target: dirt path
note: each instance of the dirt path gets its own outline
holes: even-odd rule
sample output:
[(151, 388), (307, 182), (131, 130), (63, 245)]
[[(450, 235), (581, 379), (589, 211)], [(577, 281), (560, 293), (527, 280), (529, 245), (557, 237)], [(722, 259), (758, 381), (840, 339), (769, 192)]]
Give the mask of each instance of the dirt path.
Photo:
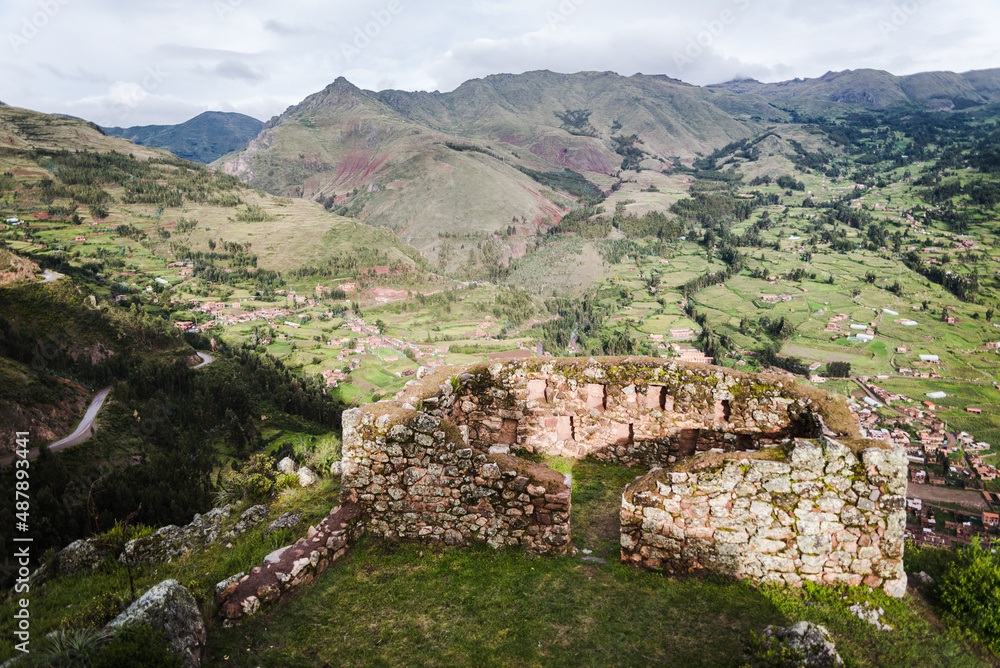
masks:
[[(92, 434), (97, 414), (112, 388), (108, 387), (97, 393), (88, 408), (82, 420), (76, 429), (68, 436), (49, 445), (50, 451), (56, 452), (80, 443), (88, 439)], [(0, 459), (0, 465), (5, 466), (13, 462), (17, 455), (9, 455)], [(32, 459), (38, 456), (40, 448), (32, 448), (27, 457)]]
[[(88, 407), (84, 416), (77, 428), (69, 435), (49, 445), (49, 450), (54, 453), (81, 443), (90, 438), (95, 428), (97, 414), (102, 407), (112, 388), (108, 387), (97, 393)], [(197, 354), (204, 362), (192, 368), (197, 369), (202, 368), (214, 362), (214, 358), (206, 353), (198, 352)], [(0, 466), (8, 466), (18, 455), (13, 454), (0, 458)], [(28, 454), (28, 458), (32, 459), (38, 456), (40, 448), (32, 448)]]

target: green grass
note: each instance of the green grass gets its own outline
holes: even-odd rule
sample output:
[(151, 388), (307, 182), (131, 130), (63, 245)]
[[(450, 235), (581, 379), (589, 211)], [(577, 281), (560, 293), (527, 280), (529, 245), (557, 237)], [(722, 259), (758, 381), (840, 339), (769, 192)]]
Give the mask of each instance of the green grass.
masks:
[[(347, 560), (286, 601), (235, 629), (213, 628), (205, 666), (302, 666), (325, 665), (378, 666), (738, 666), (740, 644), (770, 624), (787, 625), (803, 619), (829, 627), (841, 653), (855, 666), (985, 666), (968, 646), (952, 639), (932, 622), (924, 601), (914, 596), (898, 602), (864, 588), (843, 591), (812, 587), (802, 590), (776, 589), (716, 578), (669, 577), (620, 565), (608, 527), (616, 526), (621, 489), (635, 472), (623, 467), (559, 459), (547, 463), (574, 476), (573, 535), (577, 546), (589, 546), (609, 563), (584, 562), (578, 557), (537, 557), (515, 550), (497, 552), (485, 547), (456, 549), (360, 540)], [(891, 633), (881, 633), (847, 613), (846, 606), (863, 599), (886, 610), (886, 621), (898, 628)]]
[[(210, 626), (214, 617), (214, 587), (216, 583), (237, 573), (261, 565), (265, 556), (276, 549), (295, 541), (304, 530), (283, 530), (264, 537), (267, 522), (231, 542), (231, 548), (224, 539), (208, 549), (166, 564), (140, 566), (135, 569), (137, 595), (168, 578), (175, 578), (192, 593)], [(114, 592), (127, 599), (129, 590), (126, 568), (109, 559), (98, 571), (54, 580), (40, 587), (33, 587), (31, 593), (32, 638), (42, 638), (47, 633), (63, 626), (77, 626), (86, 622), (103, 624), (105, 620), (94, 620), (94, 606), (108, 592)], [(286, 511), (300, 511), (304, 514), (302, 527), (317, 523), (338, 503), (339, 481), (322, 478), (313, 488), (293, 488), (280, 495), (271, 506), (270, 519), (275, 519)], [(12, 641), (14, 599), (10, 598), (0, 603), (0, 660), (10, 658), (14, 652)], [(243, 507), (232, 518), (238, 517)]]

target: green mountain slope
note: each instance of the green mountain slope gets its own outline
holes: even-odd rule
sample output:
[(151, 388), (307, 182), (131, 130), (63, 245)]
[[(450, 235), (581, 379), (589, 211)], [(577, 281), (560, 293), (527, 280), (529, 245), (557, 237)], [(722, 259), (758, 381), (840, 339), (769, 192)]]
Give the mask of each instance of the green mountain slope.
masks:
[(207, 164), (228, 153), (241, 148), (259, 133), (263, 126), (261, 121), (242, 114), (209, 111), (178, 125), (161, 125), (102, 128), (110, 136), (121, 137), (140, 145), (164, 149), (183, 159)]
[(875, 110), (911, 107), (915, 109), (960, 109), (1000, 101), (1000, 70), (994, 69), (969, 72), (962, 74), (950, 72), (928, 72), (905, 76), (897, 76), (881, 70), (861, 69), (838, 72), (829, 72), (818, 78), (793, 80), (775, 83), (764, 83), (754, 80), (738, 80), (710, 87), (743, 95), (748, 94), (757, 95), (774, 102), (790, 103), (797, 107), (819, 102), (828, 105), (849, 105)]
[(694, 87), (665, 77), (586, 72), (570, 75), (542, 71), (516, 75), (498, 75), (468, 82), (451, 93), (364, 92), (342, 78), (271, 121), (245, 149), (216, 161), (213, 165), (273, 194), (310, 198), (369, 223), (393, 228), (407, 241), (426, 251), (439, 249), (439, 238), (459, 234), (481, 238), (516, 222), (530, 235), (548, 228), (573, 207), (579, 193), (553, 192), (561, 186), (547, 177), (534, 180), (524, 170), (548, 174), (572, 170), (609, 191), (617, 181), (628, 145), (634, 148), (635, 166), (660, 170), (756, 132), (762, 122), (783, 120), (788, 116), (759, 98)]
[[(124, 224), (134, 227), (157, 258), (176, 258), (185, 253), (210, 251), (209, 241), (256, 244), (260, 268), (276, 271), (323, 264), (333, 256), (355, 256), (367, 249), (378, 249), (386, 263), (412, 265), (420, 261), (419, 252), (383, 231), (325, 211), (321, 205), (305, 200), (280, 199), (255, 191), (232, 177), (210, 172), (206, 167), (181, 160), (163, 150), (139, 146), (120, 138), (107, 136), (96, 126), (85, 121), (3, 106), (0, 111), (0, 172), (12, 175), (0, 187), (6, 212), (28, 219), (28, 224), (44, 220), (56, 225), (74, 218), (85, 227), (91, 224), (111, 228)], [(80, 233), (90, 236), (99, 231), (84, 227), (73, 233), (66, 231), (67, 242)]]

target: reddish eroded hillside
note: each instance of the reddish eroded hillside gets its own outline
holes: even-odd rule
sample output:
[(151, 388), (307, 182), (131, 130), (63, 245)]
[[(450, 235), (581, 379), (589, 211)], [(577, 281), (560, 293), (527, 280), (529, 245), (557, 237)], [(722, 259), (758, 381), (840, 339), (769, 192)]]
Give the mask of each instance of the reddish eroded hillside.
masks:
[(34, 281), (36, 274), (40, 273), (39, 267), (33, 262), (0, 248), (0, 287), (18, 282), (27, 281)]
[(351, 150), (343, 157), (337, 166), (336, 174), (330, 184), (334, 187), (343, 187), (347, 186), (356, 187), (368, 182), (377, 171), (391, 156), (386, 152), (376, 157), (374, 152), (359, 150)]
[(537, 140), (530, 148), (531, 153), (562, 168), (576, 171), (595, 172), (609, 174), (617, 170), (620, 160), (597, 139), (568, 138), (552, 135), (545, 135)]

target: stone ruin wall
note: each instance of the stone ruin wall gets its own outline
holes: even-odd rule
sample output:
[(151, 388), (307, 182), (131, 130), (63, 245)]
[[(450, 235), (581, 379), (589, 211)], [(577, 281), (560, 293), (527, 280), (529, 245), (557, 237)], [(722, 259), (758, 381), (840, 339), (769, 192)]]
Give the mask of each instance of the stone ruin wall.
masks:
[[(548, 358), (438, 370), (408, 384), (395, 400), (345, 412), (343, 502), (360, 504), (366, 529), (385, 538), (462, 545), (484, 541), (496, 547), (519, 545), (538, 553), (563, 553), (569, 546), (570, 487), (560, 474), (516, 456), (525, 453), (586, 457), (644, 468), (678, 467), (699, 453), (745, 453), (722, 469), (731, 478), (737, 469), (744, 477), (722, 487), (707, 473), (670, 473), (687, 481), (639, 490), (649, 477), (632, 484), (623, 498), (622, 560), (649, 568), (672, 571), (709, 570), (767, 581), (876, 582), (897, 594), (901, 577), (902, 530), (897, 531), (905, 498), (905, 456), (885, 456), (873, 474), (867, 460), (878, 460), (877, 447), (863, 454), (861, 462), (834, 438), (853, 435), (853, 420), (824, 393), (800, 387), (788, 379), (645, 358), (554, 359)], [(796, 463), (759, 461), (779, 453), (783, 460), (806, 447), (803, 438), (827, 444), (810, 451), (831, 459), (804, 469)], [(817, 525), (831, 540), (811, 539)], [(836, 475), (839, 466), (853, 471), (850, 476)], [(850, 508), (862, 514), (859, 525)]]
[(483, 541), (494, 547), (521, 546), (535, 553), (566, 553), (569, 543), (570, 486), (564, 476), (542, 465), (530, 463), (500, 452), (487, 452), (470, 446), (465, 430), (460, 431), (433, 415), (384, 403), (343, 413), (343, 451), (342, 502), (358, 504), (363, 510), (364, 529), (385, 539), (464, 545)]
[(804, 580), (822, 584), (880, 587), (890, 596), (903, 597), (907, 583), (902, 561), (905, 532), (906, 457), (904, 451), (867, 448), (857, 455), (838, 441), (825, 437), (817, 441), (796, 440), (789, 450), (777, 447), (778, 461), (738, 457), (703, 462), (708, 466), (688, 472), (656, 469), (627, 488), (622, 500), (621, 521), (622, 560), (642, 567), (674, 573), (707, 571), (756, 580), (800, 586)]
[(718, 447), (726, 451), (754, 449), (792, 436), (817, 437), (823, 431), (816, 403), (801, 394), (793, 382), (700, 365), (684, 365), (643, 358), (631, 359), (602, 358), (598, 360), (530, 360), (507, 364), (475, 365), (450, 378), (437, 374), (404, 390), (400, 401), (468, 429), (469, 446), (485, 451), (517, 451), (582, 458), (588, 456), (598, 460), (645, 467), (660, 466)]

